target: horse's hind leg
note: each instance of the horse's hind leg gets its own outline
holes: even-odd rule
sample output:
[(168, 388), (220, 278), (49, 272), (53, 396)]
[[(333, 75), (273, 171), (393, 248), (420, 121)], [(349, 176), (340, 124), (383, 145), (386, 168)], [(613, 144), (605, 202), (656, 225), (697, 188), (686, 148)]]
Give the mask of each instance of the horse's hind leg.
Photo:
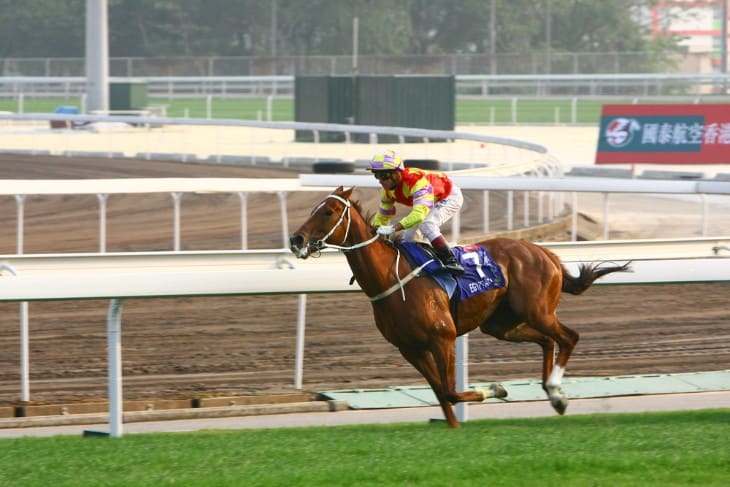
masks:
[(563, 392), (561, 387), (563, 375), (567, 365), (568, 360), (579, 338), (578, 333), (569, 328), (564, 326), (556, 319), (562, 331), (561, 336), (562, 340), (558, 340), (559, 350), (553, 369), (544, 385), (553, 406), (559, 414), (564, 414), (567, 404), (567, 397)]
[[(558, 344), (558, 354), (551, 371), (547, 374), (547, 378), (543, 377), (543, 387), (547, 393), (553, 407), (559, 414), (563, 415), (568, 405), (568, 400), (561, 387), (563, 376), (566, 369), (567, 363), (579, 339), (578, 333), (562, 324), (557, 318), (553, 316), (553, 322), (550, 326), (537, 328), (539, 331), (543, 331)], [(548, 357), (544, 355), (544, 361), (548, 362)], [(549, 358), (552, 363), (552, 356)]]
[[(564, 413), (567, 407), (568, 401), (561, 388), (562, 379), (568, 359), (578, 340), (578, 334), (561, 324), (555, 317), (554, 320), (555, 326), (543, 325), (539, 329), (527, 323), (522, 323), (505, 330), (501, 330), (492, 323), (488, 322), (481, 326), (482, 331), (499, 339), (514, 342), (535, 342), (541, 347), (543, 354), (542, 381), (543, 388), (548, 396), (554, 409), (560, 414)], [(550, 323), (549, 317), (543, 320), (533, 320), (533, 323)], [(556, 362), (555, 353), (555, 345), (557, 341), (560, 351)]]
[[(524, 323), (521, 324), (507, 331), (503, 334), (497, 337), (498, 339), (514, 342), (533, 342), (537, 344), (541, 347), (543, 354), (542, 379), (543, 389), (553, 369), (555, 358), (555, 341), (548, 336)], [(484, 332), (492, 334), (490, 330)]]

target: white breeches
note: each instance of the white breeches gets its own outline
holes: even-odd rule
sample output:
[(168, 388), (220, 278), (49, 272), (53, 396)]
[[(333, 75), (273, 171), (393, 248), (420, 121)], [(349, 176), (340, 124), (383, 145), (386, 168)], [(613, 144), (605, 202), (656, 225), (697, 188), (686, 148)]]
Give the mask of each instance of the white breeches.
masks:
[(457, 186), (453, 185), (449, 196), (437, 203), (431, 210), (422, 223), (415, 227), (409, 229), (404, 232), (403, 237), (404, 241), (413, 241), (422, 240), (421, 235), (430, 242), (441, 235), (440, 227), (451, 218), (456, 213), (460, 210), (463, 204), (463, 196), (461, 190)]

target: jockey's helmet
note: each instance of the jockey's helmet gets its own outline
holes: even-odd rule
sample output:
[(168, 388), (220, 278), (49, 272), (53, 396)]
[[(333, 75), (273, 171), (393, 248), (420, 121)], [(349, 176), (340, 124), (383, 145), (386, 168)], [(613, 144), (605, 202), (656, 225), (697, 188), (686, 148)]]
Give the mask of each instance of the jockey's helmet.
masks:
[(386, 171), (404, 171), (404, 164), (402, 159), (398, 156), (397, 156), (393, 150), (389, 150), (384, 153), (375, 155), (372, 159), (367, 170), (375, 172)]

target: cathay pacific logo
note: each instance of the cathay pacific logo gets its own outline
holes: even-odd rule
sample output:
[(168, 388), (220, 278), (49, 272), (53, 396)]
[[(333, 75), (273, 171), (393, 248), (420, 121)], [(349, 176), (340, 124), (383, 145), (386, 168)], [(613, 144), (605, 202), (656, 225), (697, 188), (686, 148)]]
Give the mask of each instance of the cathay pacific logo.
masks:
[(611, 120), (605, 130), (605, 138), (608, 144), (613, 147), (623, 147), (631, 143), (635, 133), (642, 129), (640, 124), (635, 118), (622, 118), (624, 117)]
[(661, 164), (730, 164), (730, 104), (651, 104), (603, 105), (598, 134), (598, 142), (596, 154), (596, 164), (628, 164), (654, 163)]

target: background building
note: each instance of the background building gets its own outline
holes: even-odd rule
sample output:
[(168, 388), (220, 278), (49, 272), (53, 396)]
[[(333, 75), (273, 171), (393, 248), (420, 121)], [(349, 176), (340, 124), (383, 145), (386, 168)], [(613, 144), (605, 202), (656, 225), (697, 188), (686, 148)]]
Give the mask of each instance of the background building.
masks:
[(651, 30), (653, 35), (668, 34), (674, 34), (684, 38), (679, 44), (686, 47), (689, 53), (704, 56), (694, 56), (687, 59), (702, 60), (700, 65), (696, 68), (696, 72), (723, 72), (727, 70), (728, 44), (727, 28), (729, 20), (727, 4), (729, 0), (660, 0), (656, 6), (651, 9)]

